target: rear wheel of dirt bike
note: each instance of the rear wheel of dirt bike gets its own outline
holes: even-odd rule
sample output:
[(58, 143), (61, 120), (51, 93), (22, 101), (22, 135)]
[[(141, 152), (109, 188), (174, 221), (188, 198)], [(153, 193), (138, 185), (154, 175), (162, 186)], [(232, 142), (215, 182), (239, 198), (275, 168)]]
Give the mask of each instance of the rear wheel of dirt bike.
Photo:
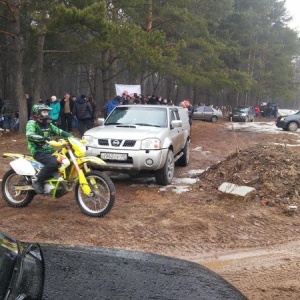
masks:
[(3, 196), (7, 204), (12, 207), (18, 208), (22, 207), (26, 207), (31, 202), (34, 197), (35, 193), (33, 190), (16, 190), (15, 187), (17, 186), (19, 187), (26, 186), (30, 185), (27, 181), (25, 177), (17, 174), (14, 170), (10, 169), (12, 170), (7, 171), (3, 177), (2, 181), (2, 185), (1, 188)]
[(75, 187), (75, 193), (76, 201), (79, 207), (83, 213), (89, 216), (94, 217), (102, 217), (108, 213), (114, 205), (115, 199), (115, 188), (113, 183), (109, 177), (105, 174), (101, 172), (97, 171), (92, 171), (85, 174), (88, 184), (92, 191), (90, 195), (85, 195), (80, 186), (79, 181)]

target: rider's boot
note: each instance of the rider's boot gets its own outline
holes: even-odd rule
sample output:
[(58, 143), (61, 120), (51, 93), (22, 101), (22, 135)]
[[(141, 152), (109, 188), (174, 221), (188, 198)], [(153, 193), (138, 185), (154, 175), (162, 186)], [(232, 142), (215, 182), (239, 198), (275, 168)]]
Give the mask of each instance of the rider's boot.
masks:
[(44, 192), (44, 186), (43, 182), (41, 182), (36, 179), (37, 180), (32, 180), (32, 187), (34, 188), (35, 192), (39, 194), (43, 194)]

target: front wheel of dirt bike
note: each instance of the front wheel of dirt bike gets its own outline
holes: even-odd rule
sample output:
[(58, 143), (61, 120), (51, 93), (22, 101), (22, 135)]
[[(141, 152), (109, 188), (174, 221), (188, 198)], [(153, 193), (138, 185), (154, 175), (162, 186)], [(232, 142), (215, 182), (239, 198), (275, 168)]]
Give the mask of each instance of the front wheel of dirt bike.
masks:
[(88, 184), (92, 191), (90, 195), (85, 195), (80, 186), (79, 181), (75, 187), (75, 193), (76, 201), (79, 207), (83, 213), (89, 216), (94, 217), (102, 217), (108, 213), (111, 209), (114, 204), (115, 200), (115, 188), (113, 183), (109, 177), (105, 174), (101, 172), (97, 171), (92, 171), (85, 174)]
[(25, 177), (17, 174), (14, 170), (10, 169), (12, 170), (7, 171), (3, 177), (2, 181), (2, 185), (1, 188), (3, 196), (5, 200), (8, 205), (15, 208), (26, 207), (31, 202), (34, 197), (35, 193), (33, 190), (22, 190), (22, 186), (23, 187), (30, 185), (27, 181)]

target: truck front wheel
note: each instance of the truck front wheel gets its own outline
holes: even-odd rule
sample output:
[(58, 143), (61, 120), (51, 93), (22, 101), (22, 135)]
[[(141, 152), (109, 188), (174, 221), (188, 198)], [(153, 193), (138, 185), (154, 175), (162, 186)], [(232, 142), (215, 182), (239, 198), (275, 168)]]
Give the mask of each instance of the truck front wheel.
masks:
[(171, 184), (174, 176), (175, 165), (173, 152), (169, 149), (167, 155), (166, 161), (164, 167), (161, 169), (156, 171), (155, 175), (156, 181), (157, 184), (162, 185), (167, 185)]

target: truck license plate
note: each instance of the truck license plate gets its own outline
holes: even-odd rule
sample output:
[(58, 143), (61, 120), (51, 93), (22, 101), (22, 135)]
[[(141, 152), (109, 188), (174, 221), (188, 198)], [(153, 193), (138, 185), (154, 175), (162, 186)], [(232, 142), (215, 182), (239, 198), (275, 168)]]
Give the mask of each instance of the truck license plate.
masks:
[(114, 160), (118, 160), (123, 161), (127, 159), (127, 154), (125, 153), (101, 153), (101, 158), (105, 160), (105, 159)]

